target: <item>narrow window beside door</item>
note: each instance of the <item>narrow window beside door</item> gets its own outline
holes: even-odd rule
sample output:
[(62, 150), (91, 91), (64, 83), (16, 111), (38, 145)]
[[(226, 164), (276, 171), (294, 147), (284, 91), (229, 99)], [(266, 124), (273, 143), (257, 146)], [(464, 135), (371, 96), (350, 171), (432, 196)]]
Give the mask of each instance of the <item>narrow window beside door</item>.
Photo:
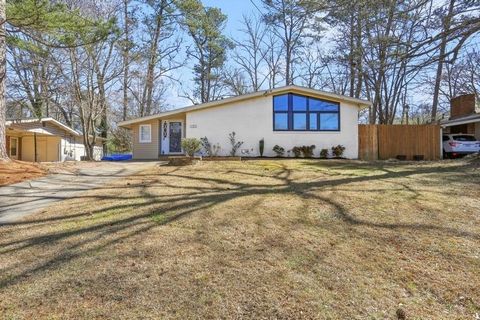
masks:
[(17, 149), (18, 139), (16, 138), (11, 138), (10, 141), (10, 155), (12, 158), (16, 158), (17, 156)]

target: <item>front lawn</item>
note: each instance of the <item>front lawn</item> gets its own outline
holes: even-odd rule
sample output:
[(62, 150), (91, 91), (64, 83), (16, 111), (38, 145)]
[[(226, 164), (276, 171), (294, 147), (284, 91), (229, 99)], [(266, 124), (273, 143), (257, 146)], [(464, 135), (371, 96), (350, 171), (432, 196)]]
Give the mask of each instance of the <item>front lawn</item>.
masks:
[(225, 318), (280, 319), (395, 319), (397, 312), (406, 314), (408, 319), (474, 319), (480, 308), (480, 167), (478, 162), (467, 160), (409, 164), (405, 163), (302, 160), (259, 160), (240, 162), (209, 162), (183, 167), (161, 166), (61, 203), (18, 223), (0, 227), (0, 315), (7, 319), (40, 318), (111, 319)]

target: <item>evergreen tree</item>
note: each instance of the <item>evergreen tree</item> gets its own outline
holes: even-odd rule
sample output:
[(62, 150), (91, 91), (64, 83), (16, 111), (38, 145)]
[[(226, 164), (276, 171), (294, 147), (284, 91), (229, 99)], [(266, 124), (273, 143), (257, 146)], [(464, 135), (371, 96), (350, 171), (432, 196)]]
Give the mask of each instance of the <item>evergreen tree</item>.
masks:
[(222, 13), (220, 9), (211, 7), (204, 7), (199, 0), (183, 0), (178, 2), (178, 6), (182, 14), (181, 23), (186, 29), (192, 39), (194, 44), (192, 49), (187, 50), (187, 55), (196, 61), (193, 71), (195, 83), (197, 87), (195, 91), (194, 97), (203, 103), (217, 99), (219, 91), (219, 83), (221, 79), (221, 71), (226, 61), (227, 54), (227, 50), (234, 46), (228, 38), (222, 34), (227, 17)]
[[(92, 43), (101, 39), (110, 33), (114, 21), (106, 22), (83, 17), (78, 11), (69, 8), (66, 4), (48, 0), (0, 0), (0, 160), (8, 160), (8, 154), (6, 148), (6, 134), (5, 130), (6, 114), (5, 86), (6, 74), (6, 51), (7, 45), (28, 47), (36, 41), (44, 45), (54, 47), (71, 47), (78, 46), (84, 43)], [(48, 40), (44, 37), (39, 36), (48, 34)], [(18, 37), (21, 33), (24, 37)], [(79, 42), (78, 38), (83, 39)]]

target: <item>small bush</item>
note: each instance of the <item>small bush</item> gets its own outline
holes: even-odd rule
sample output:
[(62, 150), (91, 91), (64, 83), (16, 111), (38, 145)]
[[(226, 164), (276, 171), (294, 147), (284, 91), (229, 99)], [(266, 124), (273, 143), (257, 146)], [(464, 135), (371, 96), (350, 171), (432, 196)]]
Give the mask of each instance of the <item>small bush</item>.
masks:
[(313, 150), (315, 149), (315, 145), (310, 145), (312, 146), (297, 146), (293, 147), (291, 151), (293, 152), (294, 156), (298, 158), (298, 157), (302, 156), (306, 158), (310, 158), (313, 157)]
[(332, 153), (336, 158), (340, 158), (342, 157), (344, 152), (346, 148), (342, 145), (338, 145), (331, 148), (332, 149)]
[(219, 152), (220, 152), (221, 148), (220, 144), (218, 143), (212, 146), (212, 150), (210, 151), (212, 151), (211, 156), (213, 157), (217, 157)]
[(276, 153), (277, 157), (282, 157), (284, 155), (285, 151), (286, 150), (282, 147), (278, 145), (275, 145), (272, 150)]
[(207, 137), (202, 137), (204, 138), (200, 138), (200, 139), (202, 146), (205, 151), (206, 155), (210, 157), (216, 157), (218, 154), (221, 148), (219, 144), (212, 145), (209, 141)]
[(301, 156), (301, 148), (296, 146), (291, 149), (291, 150), (294, 155), (294, 157), (298, 157), (297, 158)]
[(259, 142), (259, 152), (261, 157), (263, 157), (265, 143), (263, 137)]
[(315, 149), (315, 145), (310, 145), (312, 146), (302, 146), (300, 149), (302, 153), (305, 158), (309, 158), (313, 157), (313, 150)]
[(329, 150), (325, 148), (323, 149), (321, 149), (320, 154), (320, 158), (324, 159), (328, 158), (329, 152)]
[(243, 144), (245, 142), (241, 141), (236, 141), (236, 134), (235, 132), (231, 132), (229, 135), (229, 138), (232, 148), (230, 152), (230, 156), (235, 157), (238, 150)]
[(195, 138), (184, 138), (186, 139), (182, 139), (181, 145), (186, 154), (191, 157), (194, 156), (195, 153), (201, 150), (202, 142), (199, 140)]

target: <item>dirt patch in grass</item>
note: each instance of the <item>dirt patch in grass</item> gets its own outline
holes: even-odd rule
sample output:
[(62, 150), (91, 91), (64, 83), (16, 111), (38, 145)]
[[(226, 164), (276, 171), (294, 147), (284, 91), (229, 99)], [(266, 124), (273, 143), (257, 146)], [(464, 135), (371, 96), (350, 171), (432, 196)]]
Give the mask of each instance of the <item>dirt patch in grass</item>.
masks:
[(0, 186), (16, 183), (26, 180), (29, 180), (41, 177), (47, 174), (45, 168), (34, 163), (13, 160), (8, 162), (0, 161)]
[(99, 166), (105, 165), (105, 162), (95, 161), (66, 161), (64, 162), (57, 162), (41, 163), (41, 166), (46, 169), (49, 173), (56, 174), (56, 173), (63, 174), (78, 174), (79, 170), (84, 169), (95, 168)]
[(104, 165), (106, 163), (91, 161), (85, 161), (79, 162), (75, 161), (59, 162), (50, 162), (34, 163), (15, 160), (7, 162), (0, 161), (0, 186), (12, 184), (39, 178), (48, 174), (77, 174), (80, 169), (94, 168), (100, 165)]
[(87, 319), (125, 318), (184, 319), (213, 318), (286, 319), (395, 319), (397, 312), (405, 313), (408, 319), (473, 319), (480, 310), (480, 169), (469, 161), (426, 162), (409, 164), (381, 162), (296, 160), (292, 161), (260, 160), (241, 162), (205, 162), (183, 167), (161, 166), (59, 204), (16, 224), (0, 227), (0, 314), (8, 318), (64, 318)]

